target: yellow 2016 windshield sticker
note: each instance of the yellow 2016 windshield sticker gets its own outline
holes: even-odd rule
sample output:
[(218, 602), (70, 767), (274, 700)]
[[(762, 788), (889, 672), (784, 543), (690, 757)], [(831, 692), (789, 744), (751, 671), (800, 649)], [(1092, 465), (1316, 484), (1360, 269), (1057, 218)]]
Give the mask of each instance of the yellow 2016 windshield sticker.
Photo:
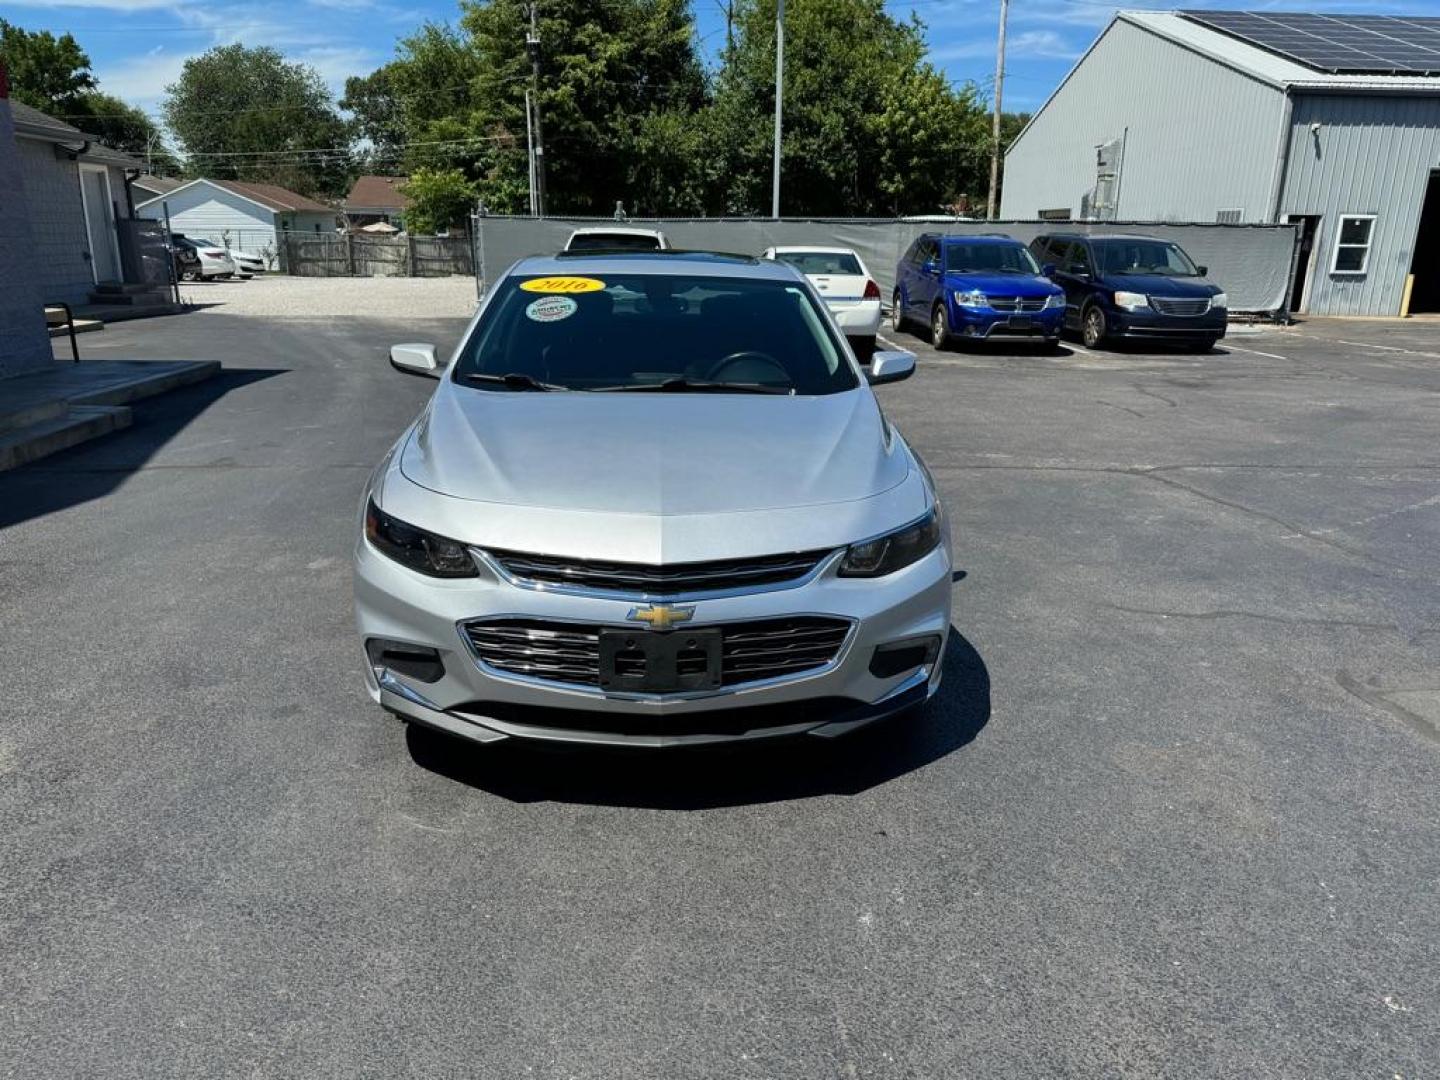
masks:
[(551, 294), (584, 293), (604, 290), (605, 282), (595, 278), (575, 276), (551, 276), (525, 280), (519, 287), (525, 291)]

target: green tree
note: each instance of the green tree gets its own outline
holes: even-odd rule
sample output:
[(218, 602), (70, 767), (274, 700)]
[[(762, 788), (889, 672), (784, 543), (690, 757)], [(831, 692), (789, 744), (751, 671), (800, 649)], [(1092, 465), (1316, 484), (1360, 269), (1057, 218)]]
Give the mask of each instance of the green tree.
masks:
[(410, 206), (405, 212), (405, 225), (411, 233), (435, 233), (463, 223), (474, 206), (476, 198), (476, 187), (459, 168), (433, 169), (421, 167), (414, 172), (400, 190), (410, 201)]
[[(695, 47), (689, 0), (548, 0), (541, 5), (539, 111), (543, 127), (548, 213), (610, 213), (618, 199), (633, 211), (663, 212), (702, 206), (707, 156), (692, 127), (703, 123), (708, 87)], [(525, 45), (529, 22), (526, 0), (463, 0), (460, 30), (431, 25), (400, 44), (395, 60), (371, 75), (348, 83), (344, 102), (381, 157), (402, 147), (405, 170), (461, 168), (491, 209), (523, 213), (528, 199), (525, 100), (532, 67)], [(685, 140), (681, 147), (666, 141), (676, 134)]]
[(96, 81), (90, 69), (90, 60), (73, 36), (67, 33), (57, 38), (47, 31), (29, 32), (0, 18), (0, 58), (8, 72), (12, 96), (18, 101), (49, 113), (73, 113), (84, 95), (96, 87)]
[(190, 171), (214, 178), (276, 183), (307, 195), (341, 194), (351, 178), (351, 126), (337, 114), (330, 94), (316, 70), (304, 64), (287, 62), (277, 50), (267, 47), (250, 48), (239, 44), (219, 46), (185, 63), (178, 81), (167, 88), (164, 113), (167, 124), (183, 145)]
[(115, 97), (100, 91), (90, 69), (90, 59), (69, 33), (57, 38), (48, 32), (30, 32), (0, 20), (0, 57), (9, 73), (12, 94), (17, 99), (83, 130), (108, 146), (152, 161), (157, 171), (174, 172), (178, 163), (166, 148), (157, 125), (146, 114)]
[[(884, 0), (788, 0), (786, 11), (786, 58), (782, 155), (782, 214), (875, 215), (933, 212), (956, 195), (975, 190), (988, 148), (984, 112), (972, 86), (955, 91), (925, 59), (924, 27), (915, 17), (903, 22), (886, 13)], [(775, 0), (748, 0), (737, 9), (737, 43), (721, 72), (716, 97), (717, 146), (728, 156), (723, 204), (729, 212), (761, 212), (769, 208), (774, 98)]]

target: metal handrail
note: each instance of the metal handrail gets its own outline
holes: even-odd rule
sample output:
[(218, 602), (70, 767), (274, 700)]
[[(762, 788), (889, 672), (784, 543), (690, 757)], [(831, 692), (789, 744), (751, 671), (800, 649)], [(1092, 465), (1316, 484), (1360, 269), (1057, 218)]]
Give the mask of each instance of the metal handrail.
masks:
[[(67, 326), (72, 351), (73, 363), (80, 363), (73, 312), (68, 303), (61, 301), (44, 304), (47, 312), (46, 319), (47, 330), (52, 326)], [(61, 308), (65, 314), (65, 322), (51, 323), (48, 313), (50, 308)]]

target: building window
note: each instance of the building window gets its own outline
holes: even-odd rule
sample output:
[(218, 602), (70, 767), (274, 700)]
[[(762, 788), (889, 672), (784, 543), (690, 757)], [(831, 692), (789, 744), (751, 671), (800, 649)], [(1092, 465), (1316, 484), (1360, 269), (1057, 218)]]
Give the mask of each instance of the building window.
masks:
[(1239, 224), (1243, 222), (1243, 218), (1244, 212), (1243, 208), (1233, 208), (1229, 209), (1221, 209), (1216, 211), (1216, 222), (1222, 224)]
[(1362, 275), (1366, 273), (1376, 215), (1342, 215), (1332, 260), (1331, 273), (1342, 275)]

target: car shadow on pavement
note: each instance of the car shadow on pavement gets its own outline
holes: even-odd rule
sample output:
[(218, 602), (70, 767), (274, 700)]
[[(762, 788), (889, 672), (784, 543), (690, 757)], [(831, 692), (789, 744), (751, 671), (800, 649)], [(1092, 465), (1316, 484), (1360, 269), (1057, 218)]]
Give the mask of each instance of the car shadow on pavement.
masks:
[(132, 403), (133, 426), (0, 474), (0, 529), (72, 507), (109, 494), (145, 465), (165, 445), (224, 395), (258, 381), (285, 373), (287, 369), (223, 369), (212, 378)]
[(621, 750), (519, 742), (479, 747), (413, 723), (407, 726), (407, 746), (415, 764), (447, 778), (522, 804), (547, 801), (660, 809), (691, 810), (779, 801), (832, 794), (855, 795), (935, 761), (974, 740), (990, 718), (990, 677), (983, 659), (967, 639), (952, 627), (944, 660), (944, 678), (939, 693), (915, 713), (888, 719), (852, 735), (831, 741), (812, 737), (716, 747)]

